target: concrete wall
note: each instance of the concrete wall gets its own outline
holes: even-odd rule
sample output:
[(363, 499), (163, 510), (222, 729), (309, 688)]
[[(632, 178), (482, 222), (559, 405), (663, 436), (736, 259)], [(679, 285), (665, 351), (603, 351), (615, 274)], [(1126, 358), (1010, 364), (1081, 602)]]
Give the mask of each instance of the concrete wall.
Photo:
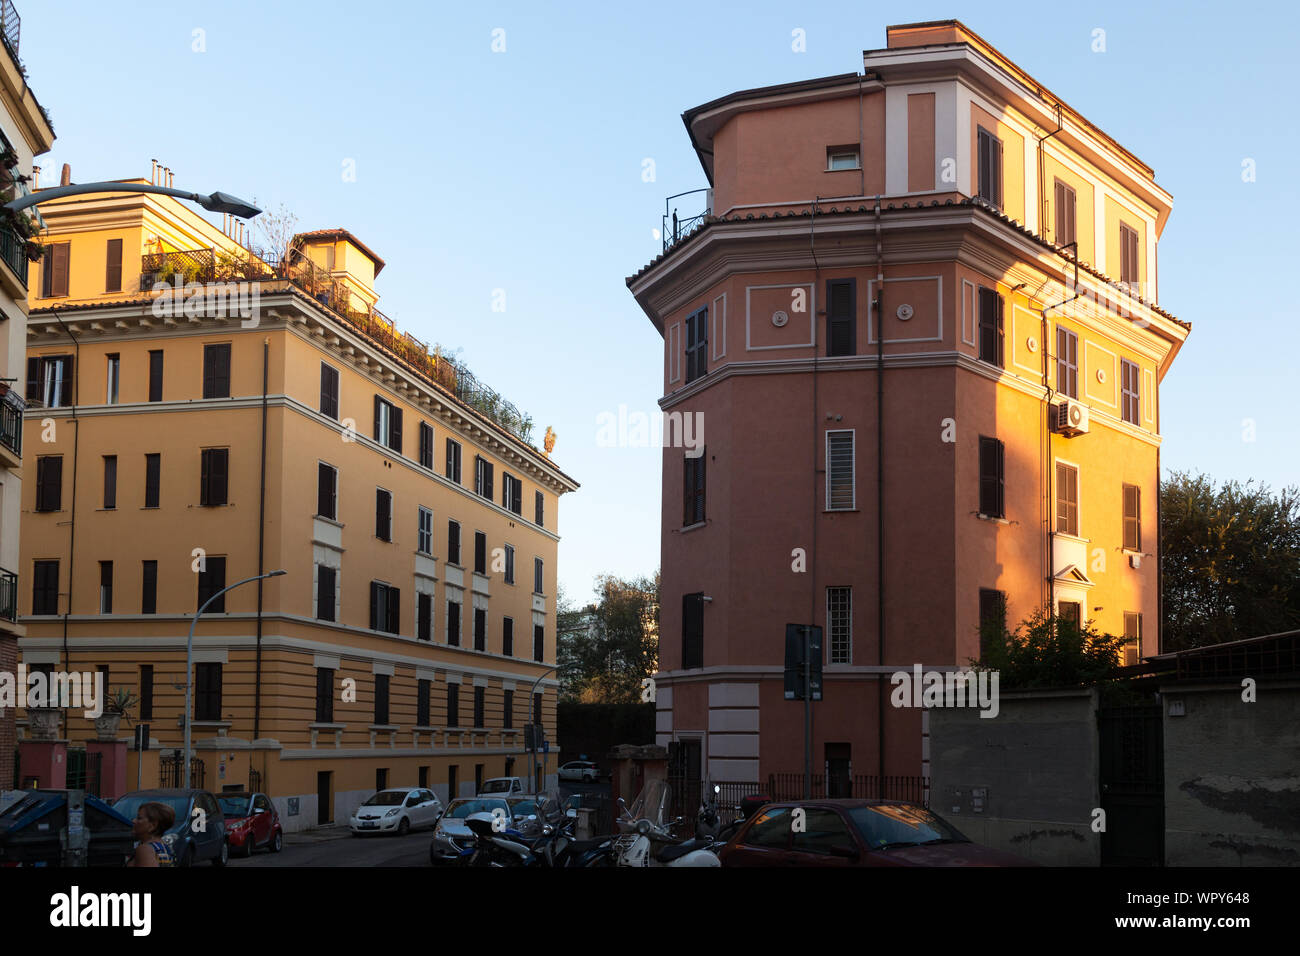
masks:
[(1166, 824), (1166, 866), (1300, 866), (1300, 682), (1258, 682), (1255, 702), (1243, 702), (1240, 682), (1204, 687), (1163, 687)]
[(931, 771), (931, 807), (977, 843), (1019, 854), (1043, 865), (1097, 866), (1100, 862), (1100, 839), (1091, 829), (1092, 810), (1100, 805), (1097, 784), (1099, 764), (1096, 726), (1097, 692), (1084, 689), (1067, 691), (1001, 693), (998, 717), (981, 719), (979, 710), (964, 708), (930, 709)]

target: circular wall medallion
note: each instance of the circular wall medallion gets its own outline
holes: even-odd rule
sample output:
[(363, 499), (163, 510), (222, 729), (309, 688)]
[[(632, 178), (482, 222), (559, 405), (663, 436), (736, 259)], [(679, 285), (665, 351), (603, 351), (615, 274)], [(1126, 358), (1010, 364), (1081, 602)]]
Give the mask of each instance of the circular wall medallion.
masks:
[(1036, 353), (1038, 345), (1036, 338), (1032, 336), (1028, 336), (1026, 343), (1026, 348), (1032, 353)]
[(787, 323), (789, 318), (786, 312), (779, 309), (778, 311), (774, 312), (771, 320), (773, 325), (779, 328), (784, 327)]
[(896, 314), (899, 320), (906, 321), (910, 319), (914, 313), (913, 307), (910, 304), (904, 303), (899, 305), (896, 311)]
[(1097, 380), (1101, 383), (1105, 383), (1106, 379), (1106, 374), (1105, 370), (1099, 368), (1096, 374)]

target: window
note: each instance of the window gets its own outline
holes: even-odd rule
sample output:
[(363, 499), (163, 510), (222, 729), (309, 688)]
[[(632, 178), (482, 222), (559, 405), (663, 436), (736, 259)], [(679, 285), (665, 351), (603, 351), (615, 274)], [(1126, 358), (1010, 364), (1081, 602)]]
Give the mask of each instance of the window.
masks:
[(113, 603), (113, 561), (108, 561), (99, 561), (100, 575), (99, 600), (99, 614), (111, 614)]
[(204, 346), (204, 364), (203, 395), (205, 399), (231, 397), (231, 344), (225, 343)]
[(375, 536), (382, 541), (391, 542), (392, 516), (392, 493), (379, 487), (376, 492), (376, 515)]
[(117, 455), (103, 456), (104, 478), (103, 505), (104, 510), (114, 510), (116, 506), (117, 462)]
[(400, 589), (372, 580), (370, 592), (370, 629), (388, 633), (400, 634)]
[(842, 431), (827, 431), (826, 436), (826, 510), (852, 510), (856, 508), (854, 473), (855, 462), (854, 447), (854, 432), (847, 430)]
[(139, 720), (146, 721), (153, 719), (153, 698), (154, 668), (151, 664), (140, 665), (138, 694), (139, 698)]
[(473, 726), (477, 728), (485, 727), (485, 688), (481, 686), (474, 686), (474, 719)]
[(847, 356), (856, 354), (856, 283), (854, 279), (839, 279), (827, 281), (827, 356)]
[(432, 529), (433, 515), (430, 510), (421, 506), (418, 510), (417, 549), (421, 554), (432, 555)]
[(1126, 640), (1122, 653), (1122, 665), (1131, 666), (1139, 663), (1141, 655), (1142, 616), (1140, 613), (1124, 612), (1124, 636)]
[(788, 809), (778, 807), (760, 814), (748, 831), (744, 843), (749, 846), (765, 847), (778, 850), (785, 850), (793, 828)]
[(432, 641), (433, 633), (433, 595), (426, 593), (417, 593), (417, 640)]
[(29, 402), (38, 403), (50, 408), (71, 406), (73, 402), (72, 390), (73, 380), (73, 356), (69, 355), (50, 355), (28, 357), (26, 398)]
[(989, 517), (1004, 518), (1004, 442), (993, 438), (980, 436), (979, 441), (979, 513)]
[(522, 482), (516, 477), (503, 471), (503, 497), (502, 506), (516, 515), (522, 515)]
[(831, 856), (835, 847), (854, 847), (854, 841), (843, 818), (835, 810), (824, 808), (808, 808), (802, 827), (792, 827), (791, 852), (820, 856)]
[(434, 442), (434, 435), (433, 428), (426, 422), (421, 422), (419, 428), (419, 463), (422, 467), (432, 470), (434, 465), (434, 456), (433, 452)]
[(333, 723), (334, 680), (335, 672), (333, 668), (316, 668), (316, 701), (315, 722), (327, 724)]
[(682, 642), (682, 667), (685, 669), (703, 667), (703, 635), (704, 623), (703, 619), (704, 597), (702, 592), (683, 595), (682, 608), (683, 635)]
[[(198, 607), (202, 607), (204, 603), (224, 589), (226, 585), (226, 557), (205, 556), (198, 573)], [(207, 608), (207, 612), (220, 613), (225, 612), (225, 595), (221, 594)]]
[[(427, 679), (418, 679), (417, 684), (417, 706), (416, 725), (420, 727), (430, 726), (430, 709), (431, 681)], [(428, 767), (421, 767), (419, 786), (427, 786)]]
[(48, 512), (61, 510), (62, 465), (62, 456), (38, 456), (37, 464), (36, 512)]
[(513, 619), (509, 617), (504, 617), (502, 627), (502, 639), (503, 643), (502, 650), (503, 655), (508, 656), (513, 656)]
[(1079, 537), (1079, 517), (1078, 513), (1079, 503), (1078, 469), (1073, 466), (1058, 462), (1056, 466), (1056, 515), (1056, 532)]
[(400, 454), (402, 453), (402, 410), (376, 395), (374, 399), (374, 437), (375, 441)]
[(1004, 592), (992, 589), (979, 589), (979, 600), (980, 656), (983, 660), (992, 648), (994, 641), (1001, 641), (1005, 639), (1006, 629), (1006, 597)]
[(336, 603), (337, 569), (323, 565), (316, 565), (317, 584), (316, 619), (332, 622), (336, 620)]
[(704, 307), (686, 317), (686, 373), (685, 382), (688, 383), (702, 376), (707, 372), (708, 308)]
[(322, 361), (320, 377), (320, 398), (319, 409), (322, 414), (337, 421), (339, 414), (339, 371)]
[(487, 575), (486, 564), (487, 540), (485, 533), (476, 531), (474, 535), (474, 573), (482, 575)]
[(445, 477), (457, 484), (461, 484), (461, 444), (448, 437), (446, 444)]
[(534, 639), (533, 656), (535, 661), (540, 662), (544, 660), (544, 626), (534, 624)]
[(337, 469), (323, 462), (318, 462), (318, 499), (317, 516), (333, 520), (337, 520)]
[(535, 491), (535, 524), (539, 526), (544, 526), (544, 496), (541, 490)]
[(375, 790), (381, 790), (387, 789), (388, 777), (388, 768), (376, 768), (376, 779)]
[(143, 560), (142, 566), (141, 614), (157, 614), (157, 578), (158, 562), (154, 560)]
[(504, 729), (513, 729), (513, 691), (509, 690), (504, 690), (503, 713), (503, 723), (502, 725)]
[(163, 350), (149, 350), (149, 402), (162, 402), (163, 373)]
[(515, 584), (515, 575), (514, 564), (515, 548), (507, 543), (504, 547), (504, 579), (506, 584)]
[(1123, 525), (1123, 549), (1137, 552), (1141, 552), (1140, 491), (1140, 486), (1125, 484), (1122, 487)]
[(449, 646), (460, 646), (461, 616), (461, 603), (457, 600), (447, 599), (447, 613), (448, 617), (447, 628), (447, 642)]
[(830, 663), (852, 663), (852, 587), (827, 587), (827, 625), (830, 641)]
[(70, 242), (46, 244), (42, 273), (42, 297), (59, 297), (69, 295)]
[(534, 593), (539, 594), (544, 594), (544, 585), (543, 562), (540, 557), (535, 557), (534, 562)]
[(684, 505), (683, 526), (689, 526), (705, 521), (706, 479), (706, 457), (705, 450), (701, 449), (699, 454), (693, 458), (689, 453), (684, 457)]
[(460, 524), (453, 520), (448, 520), (448, 550), (447, 563), (454, 565), (460, 565), (461, 556), (460, 537)]
[(1076, 333), (1058, 325), (1057, 330), (1056, 356), (1057, 362), (1057, 378), (1056, 383), (1057, 391), (1074, 399), (1078, 399), (1078, 337)]
[(827, 171), (846, 170), (856, 170), (861, 168), (859, 151), (857, 146), (834, 146), (827, 148)]
[[(448, 683), (447, 688), (447, 710), (446, 721), (448, 727), (459, 727), (459, 685), (454, 683)], [(454, 777), (454, 767), (453, 769), (453, 779)]]
[(477, 651), (486, 651), (487, 610), (476, 606), (473, 610), (473, 627), (474, 649)]
[(993, 289), (979, 287), (979, 359), (1004, 369), (1004, 299)]
[(160, 494), (160, 453), (155, 453), (146, 454), (145, 498), (144, 508), (159, 508)]
[(203, 662), (195, 664), (195, 682), (194, 719), (198, 721), (220, 721), (222, 717), (222, 664), (218, 662)]
[(490, 501), (493, 499), (493, 479), (494, 465), (480, 456), (475, 456), (475, 488), (476, 494)]
[(1058, 616), (1060, 621), (1072, 627), (1076, 632), (1082, 629), (1082, 610), (1080, 602), (1060, 601), (1058, 607)]
[(200, 504), (204, 506), (215, 506), (228, 504), (228, 449), (203, 449), (201, 453), (201, 485)]
[(1120, 223), (1121, 264), (1121, 283), (1128, 285), (1136, 290), (1139, 280), (1139, 237), (1138, 232), (1126, 224)]
[(458, 784), (457, 779), (458, 773), (458, 769), (457, 765), (450, 765), (448, 768), (448, 789), (449, 799), (455, 799), (458, 795)]
[(1002, 205), (1003, 167), (1003, 148), (1000, 139), (984, 128), (979, 126), (977, 135), (978, 167), (978, 196), (1000, 209)]
[(1054, 190), (1055, 210), (1055, 229), (1054, 238), (1057, 246), (1068, 246), (1076, 241), (1076, 221), (1077, 199), (1075, 190), (1056, 178)]
[(108, 239), (107, 244), (105, 287), (107, 293), (121, 292), (122, 268), (122, 255), (123, 239)]
[(1136, 364), (1125, 359), (1121, 359), (1121, 396), (1122, 402), (1121, 409), (1123, 421), (1135, 425), (1139, 425), (1139, 368)]
[(389, 690), (390, 676), (385, 674), (374, 674), (375, 683), (374, 700), (374, 723), (378, 725), (389, 725)]
[(106, 404), (119, 404), (120, 376), (120, 354), (116, 353), (106, 355)]

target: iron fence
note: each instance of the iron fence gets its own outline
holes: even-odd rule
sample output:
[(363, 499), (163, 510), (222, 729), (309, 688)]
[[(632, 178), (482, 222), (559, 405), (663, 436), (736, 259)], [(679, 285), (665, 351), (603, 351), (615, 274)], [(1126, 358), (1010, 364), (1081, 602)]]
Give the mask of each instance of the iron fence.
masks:
[(23, 410), (17, 403), (9, 401), (8, 396), (0, 399), (0, 443), (7, 447), (16, 455), (21, 457), (22, 445), (22, 434)]
[(248, 787), (250, 791), (256, 793), (262, 791), (262, 776), (261, 772), (254, 768), (250, 768), (249, 775), (249, 782)]
[(14, 273), (23, 287), (27, 287), (29, 260), (27, 254), (26, 240), (13, 229), (8, 226), (0, 226), (0, 257), (10, 268)]
[(0, 6), (0, 22), (3, 32), (3, 41), (14, 60), (18, 61), (20, 41), (21, 19), (14, 4), (9, 0), (4, 0)]
[[(811, 779), (812, 798), (845, 797), (856, 799), (889, 800), (912, 802), (928, 806), (929, 796), (929, 778), (922, 776), (894, 775), (854, 775), (848, 778), (832, 775), (831, 786), (835, 792), (828, 795), (826, 774), (812, 774)], [(775, 801), (789, 801), (804, 799), (804, 775), (800, 773), (770, 773), (765, 793)]]
[(88, 753), (84, 748), (70, 748), (66, 752), (67, 763), (66, 770), (66, 789), (82, 789), (88, 793), (99, 797), (101, 793), (102, 753)]
[(0, 619), (16, 622), (17, 593), (18, 589), (17, 574), (4, 568), (0, 568)]
[(165, 788), (200, 789), (204, 787), (205, 768), (203, 760), (196, 756), (191, 757), (189, 782), (185, 782), (182, 767), (184, 762), (182, 750), (175, 750), (160, 754), (160, 787)]

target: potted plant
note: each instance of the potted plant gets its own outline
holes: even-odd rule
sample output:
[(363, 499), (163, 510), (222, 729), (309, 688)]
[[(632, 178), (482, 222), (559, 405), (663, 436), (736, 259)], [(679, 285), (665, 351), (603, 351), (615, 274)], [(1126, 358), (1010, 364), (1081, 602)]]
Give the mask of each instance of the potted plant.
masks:
[(61, 712), (59, 708), (49, 707), (28, 707), (27, 712), (30, 733), (34, 740), (54, 740), (58, 739), (59, 724)]
[(12, 169), (19, 164), (19, 158), (15, 150), (10, 147), (6, 147), (0, 151), (0, 165), (2, 165), (7, 169)]
[(28, 260), (32, 262), (38, 262), (42, 260), (45, 254), (45, 245), (37, 239), (33, 238), (29, 238), (24, 241), (24, 251)]
[(94, 721), (98, 739), (105, 741), (115, 740), (122, 720), (125, 716), (129, 720), (128, 711), (139, 702), (139, 697), (120, 687), (109, 695), (104, 704), (104, 712)]

